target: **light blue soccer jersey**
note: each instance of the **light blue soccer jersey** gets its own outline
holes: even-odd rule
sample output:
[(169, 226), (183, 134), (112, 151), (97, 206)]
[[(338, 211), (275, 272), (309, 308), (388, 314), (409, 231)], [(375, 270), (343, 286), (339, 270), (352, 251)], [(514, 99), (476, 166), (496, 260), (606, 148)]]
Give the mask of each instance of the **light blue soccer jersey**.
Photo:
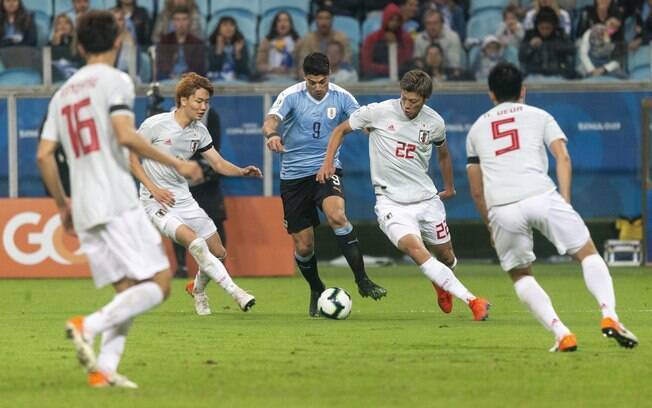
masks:
[[(335, 84), (330, 83), (328, 91), (320, 101), (315, 100), (308, 92), (305, 81), (287, 88), (279, 94), (268, 114), (277, 116), (283, 122), (282, 137), (285, 151), (281, 156), (281, 166), (280, 179), (287, 180), (301, 178), (317, 174), (324, 160), (329, 140), (333, 129), (342, 122), (348, 119), (351, 114), (359, 108), (359, 104), (349, 92)], [(335, 156), (335, 166), (340, 169), (339, 149)]]

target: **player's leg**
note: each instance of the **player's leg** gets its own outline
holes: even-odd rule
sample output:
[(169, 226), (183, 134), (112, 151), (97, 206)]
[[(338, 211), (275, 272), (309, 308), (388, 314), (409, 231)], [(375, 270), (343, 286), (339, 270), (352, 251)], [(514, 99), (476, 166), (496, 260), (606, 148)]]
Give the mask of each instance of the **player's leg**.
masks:
[(318, 274), (317, 261), (314, 249), (314, 230), (312, 226), (291, 234), (293, 240), (295, 251), (295, 259), (298, 267), (302, 275), (309, 285), (310, 289), (309, 315), (313, 317), (319, 316), (317, 305), (317, 301), (319, 297), (324, 290), (325, 286)]
[(339, 175), (334, 175), (324, 185), (316, 183), (316, 202), (319, 204), (336, 236), (339, 248), (347, 261), (354, 275), (360, 295), (364, 297), (371, 297), (376, 301), (387, 294), (386, 290), (369, 279), (366, 272), (362, 254), (357, 236), (352, 225), (348, 220), (345, 213), (345, 205), (342, 180)]
[[(442, 244), (429, 246), (430, 251), (434, 254), (436, 259), (448, 267), (454, 274), (457, 263), (457, 260), (454, 254), (451, 241)], [(453, 305), (452, 296), (449, 292), (441, 288), (434, 282), (431, 283), (436, 292), (440, 309), (445, 313), (451, 313)]]

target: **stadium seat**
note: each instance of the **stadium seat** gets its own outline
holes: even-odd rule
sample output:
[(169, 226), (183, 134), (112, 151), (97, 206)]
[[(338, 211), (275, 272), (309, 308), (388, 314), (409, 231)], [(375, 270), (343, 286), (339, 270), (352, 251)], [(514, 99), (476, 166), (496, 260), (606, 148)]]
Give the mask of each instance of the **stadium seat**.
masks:
[(211, 5), (210, 14), (213, 15), (216, 13), (231, 9), (242, 10), (246, 11), (256, 16), (261, 14), (260, 4), (260, 0), (212, 0)]
[(479, 11), (469, 19), (467, 26), (467, 39), (476, 39), (481, 41), (484, 37), (490, 34), (495, 34), (499, 25), (502, 21), (502, 11), (499, 9), (486, 9), (483, 11)]
[(382, 25), (382, 12), (372, 12), (367, 14), (366, 18), (362, 24), (362, 42), (372, 33), (380, 29)]
[[(195, 0), (200, 14), (204, 17), (205, 22), (210, 15), (209, 10), (209, 0)], [(159, 14), (165, 8), (165, 4), (166, 0), (158, 0), (157, 11)], [(242, 4), (248, 2), (251, 0), (242, 0)], [(113, 0), (108, 0), (111, 1)], [(217, 0), (212, 0), (215, 1)]]
[(509, 4), (509, 0), (474, 0), (470, 2), (469, 16), (472, 16), (478, 12), (488, 9), (500, 9), (501, 11)]
[[(291, 15), (294, 25), (296, 31), (302, 38), (308, 32), (308, 28), (307, 15), (300, 11), (293, 9), (287, 9), (286, 12)], [(260, 40), (266, 36), (269, 31), (272, 22), (275, 16), (276, 10), (273, 13), (265, 15), (260, 21), (259, 27), (258, 38)]]
[(626, 18), (624, 22), (624, 35), (625, 43), (628, 43), (632, 41), (636, 35), (636, 20), (634, 16), (629, 16), (631, 17)]
[(14, 68), (12, 69), (7, 69), (1, 72), (0, 73), (0, 86), (8, 87), (19, 86), (42, 85), (42, 80), (40, 72), (32, 69), (24, 68)]
[(595, 83), (614, 82), (620, 82), (623, 80), (612, 76), (608, 76), (602, 75), (600, 76), (590, 76), (582, 79), (582, 82), (589, 83)]
[(24, 7), (28, 10), (33, 11), (39, 11), (51, 17), (53, 16), (53, 5), (52, 1), (48, 0), (23, 0), (22, 3)]
[[(54, 16), (64, 12), (67, 12), (73, 9), (73, 5), (72, 0), (54, 0)], [(90, 0), (90, 9), (105, 9), (105, 0)], [(112, 2), (112, 0), (107, 1)]]
[(650, 68), (650, 66), (643, 66), (645, 67), (640, 67), (630, 72), (629, 78), (630, 80), (643, 81), (651, 81), (652, 79), (652, 72)]
[(34, 11), (33, 16), (37, 31), (37, 46), (41, 47), (46, 45), (48, 41), (50, 33), (51, 25), (51, 17), (44, 12), (40, 11)]
[(639, 49), (632, 53), (628, 53), (628, 71), (631, 73), (641, 68), (645, 68), (650, 66), (651, 59), (650, 50), (650, 46), (640, 46)]
[(150, 57), (148, 53), (144, 51), (139, 51), (139, 64), (138, 75), (142, 83), (148, 83), (152, 81), (152, 66)]
[(206, 38), (208, 38), (215, 28), (222, 17), (227, 16), (233, 17), (237, 22), (238, 28), (245, 38), (250, 44), (256, 44), (256, 34), (257, 16), (249, 11), (242, 9), (229, 8), (213, 13), (206, 27)]
[(302, 12), (307, 16), (310, 12), (310, 4), (309, 0), (262, 0), (260, 14), (264, 17), (271, 14), (276, 14), (277, 11), (282, 10), (291, 11), (289, 10), (294, 10)]

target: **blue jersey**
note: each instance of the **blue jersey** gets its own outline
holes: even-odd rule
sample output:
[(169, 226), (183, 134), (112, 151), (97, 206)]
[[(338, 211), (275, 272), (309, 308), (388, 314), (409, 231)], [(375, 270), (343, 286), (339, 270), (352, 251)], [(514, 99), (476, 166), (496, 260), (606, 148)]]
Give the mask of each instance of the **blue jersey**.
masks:
[[(284, 180), (300, 178), (317, 174), (325, 158), (328, 143), (333, 129), (342, 122), (348, 119), (351, 114), (359, 108), (359, 104), (349, 92), (335, 84), (330, 83), (328, 91), (322, 99), (317, 101), (308, 93), (305, 81), (289, 87), (279, 94), (268, 114), (277, 116), (283, 123), (282, 138), (285, 150), (281, 157), (281, 167), (280, 178)], [(335, 166), (340, 169), (339, 149), (335, 156)]]

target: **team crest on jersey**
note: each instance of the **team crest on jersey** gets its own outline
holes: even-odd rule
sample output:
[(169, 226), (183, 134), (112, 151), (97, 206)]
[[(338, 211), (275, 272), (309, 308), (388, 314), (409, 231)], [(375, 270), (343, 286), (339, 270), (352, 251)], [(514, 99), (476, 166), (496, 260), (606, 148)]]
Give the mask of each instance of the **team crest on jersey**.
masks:
[(195, 153), (197, 151), (199, 143), (199, 140), (191, 140), (191, 149), (192, 153)]
[(328, 107), (327, 110), (327, 117), (332, 120), (333, 118), (334, 120), (337, 114), (337, 108), (335, 107)]
[(430, 132), (427, 130), (422, 129), (422, 130), (419, 131), (419, 136), (418, 138), (420, 143), (425, 145), (429, 143), (429, 136)]

